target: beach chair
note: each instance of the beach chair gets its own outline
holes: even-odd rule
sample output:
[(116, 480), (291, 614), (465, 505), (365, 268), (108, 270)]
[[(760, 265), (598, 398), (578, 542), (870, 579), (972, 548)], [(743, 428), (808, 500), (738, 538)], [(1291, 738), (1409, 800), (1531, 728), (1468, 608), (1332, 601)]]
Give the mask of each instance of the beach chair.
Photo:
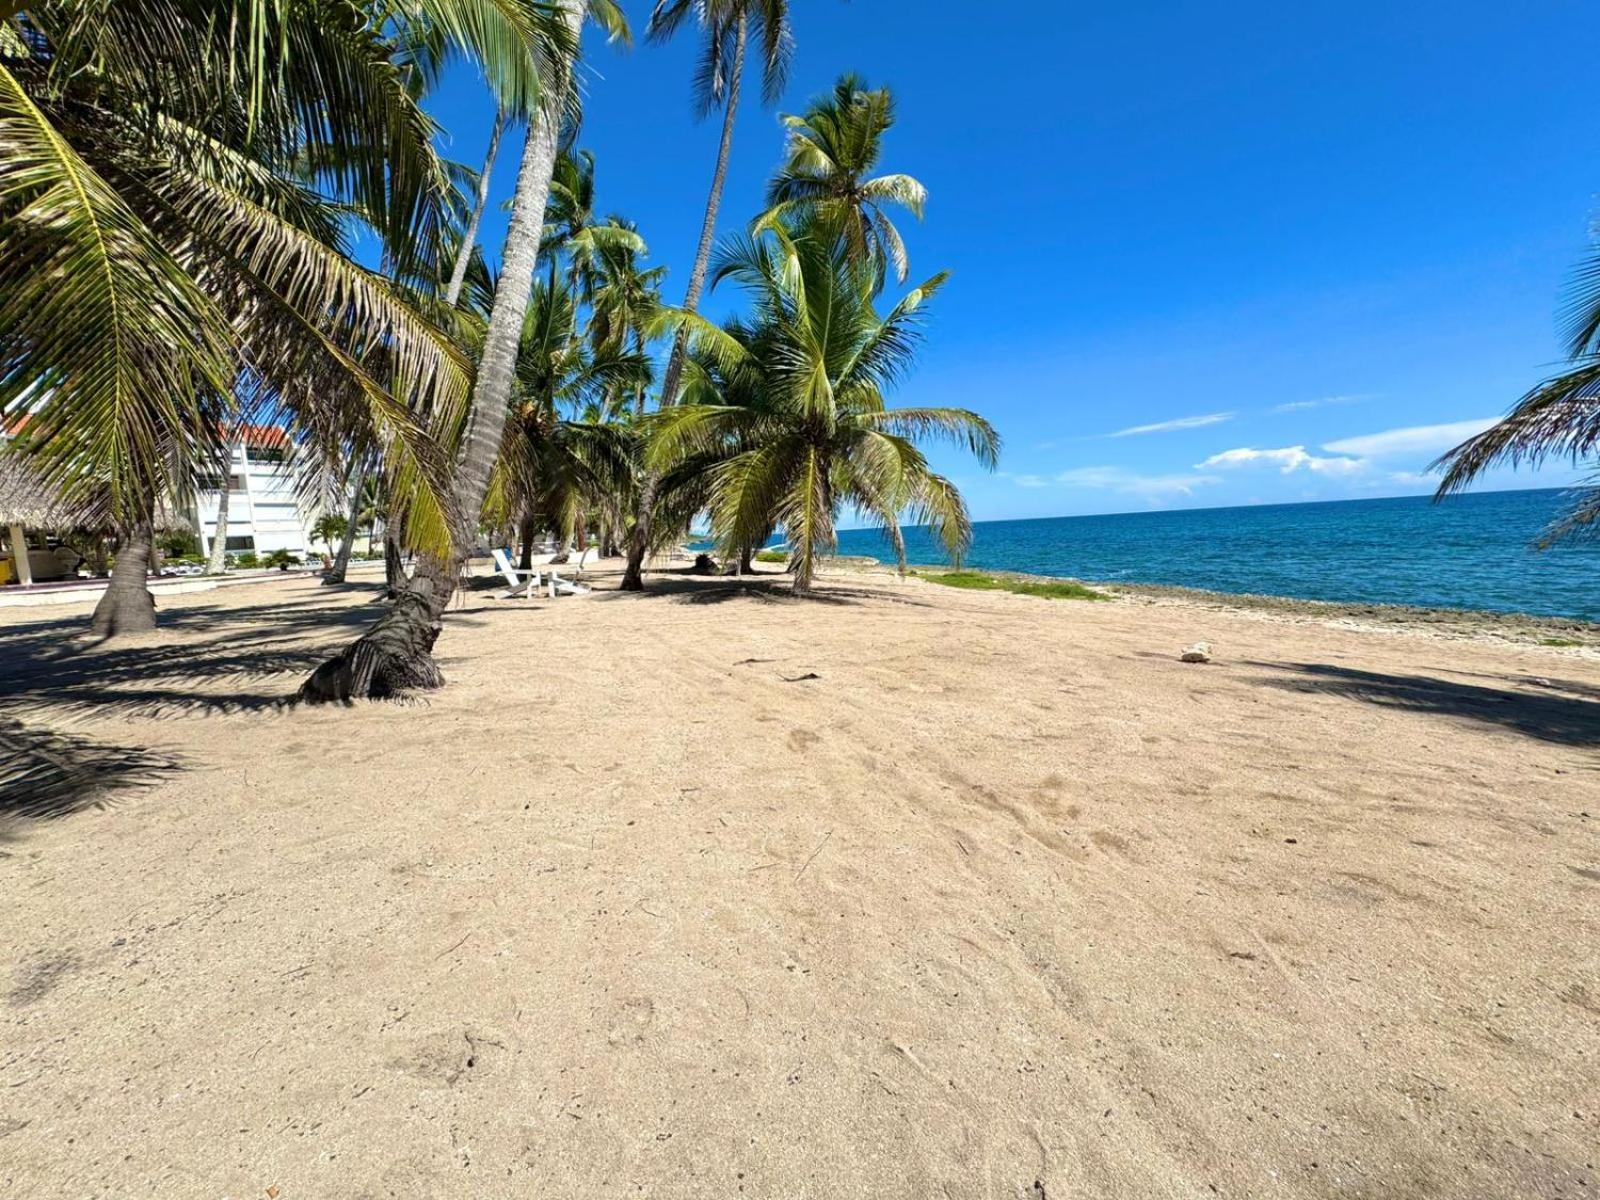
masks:
[(531, 597), (541, 584), (541, 571), (536, 567), (525, 570), (514, 565), (506, 551), (496, 547), (491, 553), (497, 568), (509, 586), (507, 591), (500, 593), (500, 598)]
[(576, 561), (572, 579), (565, 578), (552, 567), (549, 571), (548, 585), (550, 597), (554, 600), (559, 595), (574, 595), (587, 594), (591, 589), (576, 581), (582, 574), (584, 567), (595, 560), (599, 554), (591, 548), (581, 553)]
[(581, 580), (586, 569), (599, 560), (600, 554), (598, 548), (591, 546), (581, 552), (573, 566), (573, 580)]

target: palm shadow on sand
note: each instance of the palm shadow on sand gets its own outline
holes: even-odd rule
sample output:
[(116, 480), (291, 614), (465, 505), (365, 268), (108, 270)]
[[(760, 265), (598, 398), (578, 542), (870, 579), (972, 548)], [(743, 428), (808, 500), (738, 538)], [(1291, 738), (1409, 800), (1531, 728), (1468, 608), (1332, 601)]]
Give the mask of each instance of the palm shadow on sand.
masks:
[(1497, 727), (1547, 742), (1576, 747), (1600, 747), (1600, 694), (1590, 685), (1567, 685), (1562, 681), (1523, 676), (1505, 678), (1477, 676), (1519, 686), (1494, 687), (1424, 675), (1387, 674), (1325, 664), (1256, 662), (1247, 664), (1275, 673), (1259, 681), (1266, 685), (1303, 693), (1335, 696), (1387, 707), (1431, 714), (1485, 726)]

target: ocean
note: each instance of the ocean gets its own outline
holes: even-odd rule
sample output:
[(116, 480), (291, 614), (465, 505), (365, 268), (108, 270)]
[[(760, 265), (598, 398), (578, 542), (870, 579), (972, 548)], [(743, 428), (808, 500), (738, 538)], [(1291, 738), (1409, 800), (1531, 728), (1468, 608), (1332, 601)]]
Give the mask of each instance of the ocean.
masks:
[[(1531, 547), (1541, 530), (1563, 509), (1570, 495), (1558, 489), (1462, 494), (1435, 505), (1428, 496), (987, 522), (976, 523), (966, 566), (1104, 582), (1169, 584), (1224, 592), (1272, 594), (1307, 599), (1503, 611), (1600, 620), (1600, 540), (1570, 542), (1542, 552)], [(839, 553), (893, 560), (892, 550), (875, 530), (850, 530), (839, 533)], [(925, 528), (906, 528), (907, 558), (914, 563), (939, 563), (945, 558)]]

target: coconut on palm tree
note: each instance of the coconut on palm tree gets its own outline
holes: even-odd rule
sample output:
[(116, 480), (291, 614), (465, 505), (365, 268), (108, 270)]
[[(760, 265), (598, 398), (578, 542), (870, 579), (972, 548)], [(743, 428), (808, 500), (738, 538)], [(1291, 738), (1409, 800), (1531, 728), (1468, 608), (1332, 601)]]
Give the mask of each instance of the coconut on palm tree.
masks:
[[(754, 35), (760, 58), (764, 99), (773, 103), (783, 89), (793, 45), (786, 0), (657, 0), (647, 31), (654, 40), (668, 40), (692, 20), (704, 38), (694, 84), (696, 115), (702, 117), (721, 106), (723, 119), (718, 152), (696, 252), (682, 306), (689, 313), (697, 312), (715, 239), (716, 224), (726, 177), (748, 45)], [(641, 490), (622, 588), (635, 591), (643, 588), (643, 563), (651, 541), (650, 524), (656, 488), (649, 478)], [(676, 402), (687, 346), (684, 338), (675, 339), (663, 378), (660, 403), (665, 409)]]
[(941, 274), (910, 290), (883, 316), (875, 311), (876, 280), (873, 265), (853, 258), (843, 238), (825, 227), (805, 226), (792, 230), (772, 226), (759, 236), (736, 239), (721, 255), (712, 280), (731, 279), (743, 286), (753, 303), (752, 314), (721, 329), (690, 313), (674, 312), (667, 320), (686, 330), (711, 369), (699, 392), (708, 400), (665, 409), (654, 417), (649, 464), (662, 472), (698, 459), (714, 535), (729, 556), (762, 544), (779, 529), (791, 545), (790, 566), (797, 592), (810, 589), (820, 559), (835, 548), (837, 516), (848, 507), (881, 527), (904, 562), (901, 522), (925, 524), (957, 560), (971, 541), (970, 517), (956, 485), (932, 469), (918, 443), (931, 437), (952, 441), (992, 469), (998, 457), (999, 436), (982, 417), (952, 408), (888, 408), (884, 394), (912, 366), (926, 303), (945, 279)]
[(894, 104), (889, 88), (870, 89), (860, 77), (850, 73), (839, 79), (830, 93), (814, 99), (803, 114), (783, 117), (789, 135), (785, 159), (768, 186), (768, 210), (757, 220), (756, 229), (766, 224), (821, 223), (837, 231), (853, 259), (874, 263), (881, 286), (889, 266), (898, 282), (905, 283), (910, 269), (903, 239), (885, 208), (898, 205), (921, 220), (926, 200), (926, 188), (907, 173), (873, 174), (881, 159), (884, 136), (894, 123)]

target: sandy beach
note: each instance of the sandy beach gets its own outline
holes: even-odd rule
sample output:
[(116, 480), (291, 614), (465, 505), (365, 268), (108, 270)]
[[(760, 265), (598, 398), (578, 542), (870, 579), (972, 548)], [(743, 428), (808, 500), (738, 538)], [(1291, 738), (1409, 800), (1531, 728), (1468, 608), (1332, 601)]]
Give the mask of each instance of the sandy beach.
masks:
[[(613, 564), (586, 597), (507, 602), (484, 590), (457, 599), (438, 649), (448, 688), (411, 704), (284, 710), (306, 671), (380, 612), (368, 582), (333, 590), (304, 579), (162, 599), (163, 633), (99, 653), (70, 649), (84, 609), (0, 609), (0, 776), (8, 822), (0, 839), (0, 1191), (19, 1197), (1065, 1197), (1587, 1197), (1600, 1182), (1600, 653), (1462, 632), (1163, 598), (1060, 602), (835, 570), (801, 601), (783, 583), (666, 576), (644, 597), (617, 592)], [(1180, 664), (1180, 646), (1210, 641), (1214, 663)]]

